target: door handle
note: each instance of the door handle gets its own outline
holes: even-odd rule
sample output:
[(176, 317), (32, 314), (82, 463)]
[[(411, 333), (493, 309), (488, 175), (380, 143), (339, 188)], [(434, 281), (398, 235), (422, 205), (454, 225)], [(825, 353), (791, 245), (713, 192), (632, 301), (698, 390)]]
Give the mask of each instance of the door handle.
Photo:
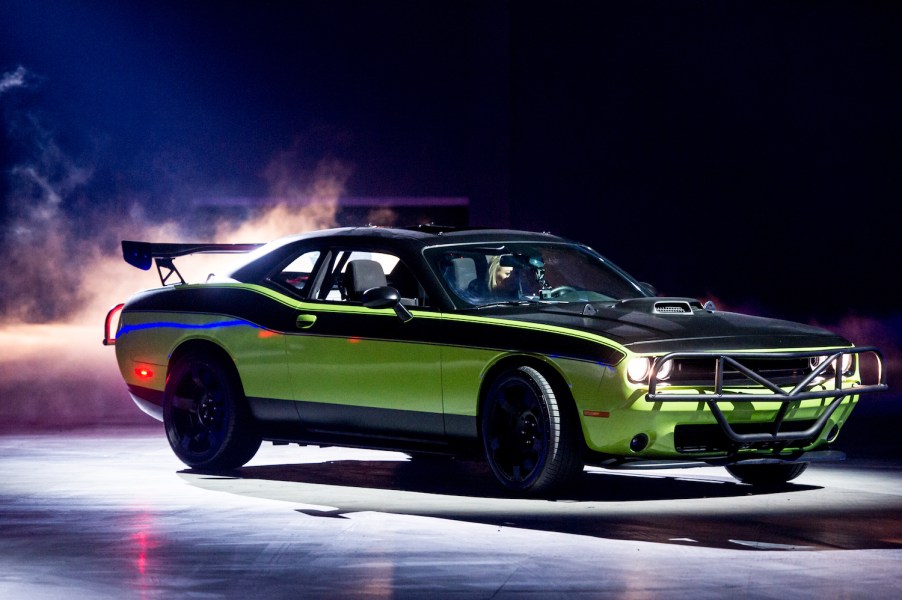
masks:
[(306, 329), (311, 327), (315, 322), (317, 317), (314, 315), (302, 314), (297, 316), (296, 322), (296, 326), (301, 329)]

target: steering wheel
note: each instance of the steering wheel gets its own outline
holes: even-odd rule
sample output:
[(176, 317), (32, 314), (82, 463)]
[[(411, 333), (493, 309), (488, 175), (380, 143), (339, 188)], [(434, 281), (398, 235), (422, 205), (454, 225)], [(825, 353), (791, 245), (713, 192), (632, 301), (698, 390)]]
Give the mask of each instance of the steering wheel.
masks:
[(563, 285), (555, 287), (548, 292), (547, 295), (548, 298), (557, 298), (561, 297), (566, 294), (572, 292), (577, 292), (578, 290), (571, 286)]

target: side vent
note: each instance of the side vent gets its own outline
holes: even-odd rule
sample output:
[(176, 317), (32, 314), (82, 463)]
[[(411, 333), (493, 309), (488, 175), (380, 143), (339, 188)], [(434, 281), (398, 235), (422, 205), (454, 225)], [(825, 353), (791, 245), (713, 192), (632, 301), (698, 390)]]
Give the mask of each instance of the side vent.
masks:
[(692, 314), (692, 309), (689, 302), (681, 301), (663, 301), (655, 303), (653, 312), (656, 314)]

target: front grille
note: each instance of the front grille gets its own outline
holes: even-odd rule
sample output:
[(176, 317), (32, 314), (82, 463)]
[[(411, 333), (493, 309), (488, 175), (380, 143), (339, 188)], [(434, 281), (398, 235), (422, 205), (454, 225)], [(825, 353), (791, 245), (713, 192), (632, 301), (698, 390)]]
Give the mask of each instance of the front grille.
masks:
[[(776, 384), (783, 386), (791, 386), (800, 382), (810, 373), (809, 358), (751, 358), (737, 360), (740, 364)], [(674, 370), (667, 380), (670, 384), (692, 386), (713, 386), (715, 378), (716, 359), (674, 359)], [(723, 381), (726, 386), (738, 387), (759, 385), (728, 363), (725, 364)]]
[[(676, 425), (674, 432), (674, 444), (677, 451), (683, 453), (721, 452), (736, 449), (736, 444), (729, 440), (719, 425), (715, 424), (693, 424), (689, 425)], [(761, 433), (774, 433), (774, 424), (769, 422), (761, 423), (742, 423), (730, 424), (731, 429), (740, 434)], [(776, 447), (801, 448), (810, 444), (813, 440), (808, 439), (789, 443), (785, 442), (756, 442), (748, 446), (761, 449)], [(780, 432), (799, 432), (808, 429), (816, 422), (812, 419), (807, 420), (784, 421), (780, 428)]]

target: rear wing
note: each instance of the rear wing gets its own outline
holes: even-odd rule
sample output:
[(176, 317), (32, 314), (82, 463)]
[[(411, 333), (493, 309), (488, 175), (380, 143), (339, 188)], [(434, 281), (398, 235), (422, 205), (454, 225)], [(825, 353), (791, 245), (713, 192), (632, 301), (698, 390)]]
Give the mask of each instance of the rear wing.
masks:
[(248, 253), (264, 244), (222, 244), (200, 243), (187, 244), (173, 243), (156, 243), (122, 240), (123, 259), (129, 264), (142, 270), (148, 270), (155, 262), (162, 285), (168, 285), (169, 278), (175, 275), (179, 280), (172, 284), (185, 283), (183, 278), (174, 265), (173, 258), (198, 253)]

